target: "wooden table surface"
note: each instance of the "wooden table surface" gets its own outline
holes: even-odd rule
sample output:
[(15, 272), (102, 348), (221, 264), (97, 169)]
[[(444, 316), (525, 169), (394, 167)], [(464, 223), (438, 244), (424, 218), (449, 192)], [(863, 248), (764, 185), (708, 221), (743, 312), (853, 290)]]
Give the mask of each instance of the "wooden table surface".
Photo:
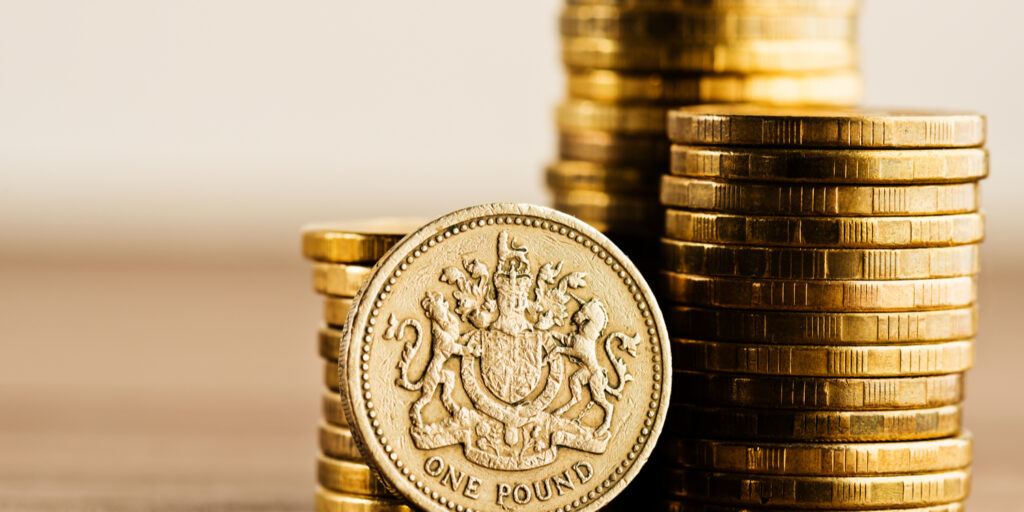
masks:
[[(321, 369), (313, 340), (321, 305), (309, 288), (308, 266), (297, 260), (289, 263), (208, 264), (13, 262), (0, 264), (0, 510), (39, 511), (284, 511), (311, 510)], [(979, 511), (1024, 511), (1024, 385), (1024, 349), (1020, 329), (1024, 267), (988, 268), (981, 281), (982, 333), (978, 340), (976, 365), (969, 375), (967, 425), (976, 437), (973, 491), (968, 508)]]

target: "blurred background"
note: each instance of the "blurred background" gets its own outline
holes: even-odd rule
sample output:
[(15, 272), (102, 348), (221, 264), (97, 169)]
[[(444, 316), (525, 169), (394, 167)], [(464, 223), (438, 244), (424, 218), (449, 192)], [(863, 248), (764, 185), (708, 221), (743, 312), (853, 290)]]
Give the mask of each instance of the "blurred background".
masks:
[[(557, 36), (559, 1), (477, 2), (198, 0), (0, 0), (0, 454), (0, 509), (51, 510), (148, 510), (151, 504), (206, 504), (239, 510), (309, 509), (320, 375), (313, 340), (321, 309), (299, 254), (299, 227), (306, 222), (360, 217), (439, 214), (471, 204), (502, 200), (546, 203), (540, 170), (555, 154), (553, 108), (564, 88)], [(981, 293), (982, 331), (970, 391), (967, 425), (977, 436), (974, 508), (1024, 511), (1021, 398), (1014, 396), (1023, 351), (1015, 335), (1016, 307), (1024, 281), (1019, 220), (1024, 214), (1024, 152), (1018, 139), (1024, 118), (1021, 5), (1010, 0), (978, 2), (947, 0), (866, 1), (861, 16), (862, 65), (868, 105), (978, 110), (988, 115), (992, 172), (982, 188), (988, 225)]]

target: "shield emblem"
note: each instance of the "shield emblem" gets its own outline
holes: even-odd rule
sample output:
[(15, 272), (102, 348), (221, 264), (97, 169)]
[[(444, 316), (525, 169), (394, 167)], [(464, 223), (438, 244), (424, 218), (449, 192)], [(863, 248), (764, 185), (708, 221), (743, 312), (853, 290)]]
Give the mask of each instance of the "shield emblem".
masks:
[(483, 382), (495, 396), (508, 403), (516, 403), (530, 394), (538, 385), (542, 372), (543, 361), (542, 352), (542, 341), (538, 333), (526, 331), (514, 336), (495, 330), (481, 331), (482, 344), (481, 371)]

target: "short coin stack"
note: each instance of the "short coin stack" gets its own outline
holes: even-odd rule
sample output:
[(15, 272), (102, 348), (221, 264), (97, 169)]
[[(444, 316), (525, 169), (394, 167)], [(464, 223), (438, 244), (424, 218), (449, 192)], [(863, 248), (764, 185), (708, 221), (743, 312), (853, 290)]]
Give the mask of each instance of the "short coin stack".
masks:
[(568, 0), (561, 16), (563, 60), (568, 69), (568, 99), (558, 108), (559, 160), (547, 167), (546, 180), (557, 209), (570, 213), (609, 235), (644, 271), (661, 231), (661, 214), (657, 203), (658, 179), (668, 165), (668, 142), (665, 135), (665, 118), (668, 107), (688, 104), (730, 102), (849, 105), (858, 102), (861, 90), (855, 39), (857, 0)]
[(408, 219), (380, 219), (370, 221), (312, 225), (303, 229), (302, 244), (304, 256), (313, 261), (313, 284), (316, 291), (324, 296), (324, 324), (318, 334), (319, 353), (324, 360), (325, 389), (322, 396), (323, 418), (319, 426), (320, 454), (317, 459), (318, 486), (315, 492), (315, 509), (319, 512), (346, 512), (356, 510), (363, 512), (411, 511), (405, 503), (391, 494), (382, 484), (375, 473), (365, 464), (349, 429), (339, 391), (338, 357), (341, 334), (352, 299), (370, 273), (373, 264), (406, 234), (425, 221)]
[(671, 172), (660, 183), (666, 223), (662, 249), (663, 306), (675, 349), (676, 383), (665, 441), (658, 447), (667, 464), (664, 483), (673, 510), (710, 512), (785, 509), (960, 511), (969, 487), (970, 437), (960, 430), (963, 373), (972, 364), (978, 245), (983, 235), (983, 218), (978, 212), (977, 182), (989, 171), (981, 115), (909, 113), (737, 106), (684, 107), (670, 112)]

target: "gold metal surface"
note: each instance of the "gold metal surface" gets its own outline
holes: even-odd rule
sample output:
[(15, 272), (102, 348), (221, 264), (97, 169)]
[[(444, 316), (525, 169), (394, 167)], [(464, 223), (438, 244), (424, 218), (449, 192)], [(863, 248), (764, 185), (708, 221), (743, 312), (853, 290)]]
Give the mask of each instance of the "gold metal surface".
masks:
[(322, 294), (343, 297), (353, 297), (369, 274), (371, 266), (318, 262), (313, 262), (313, 286), (315, 291)]
[(327, 423), (321, 423), (318, 428), (319, 440), (319, 445), (323, 454), (334, 459), (357, 461), (362, 461), (362, 457), (349, 429), (332, 425)]
[(580, 160), (606, 165), (638, 166), (656, 168), (661, 172), (668, 167), (668, 153), (669, 143), (663, 134), (634, 135), (603, 131), (560, 131), (558, 135), (559, 155), (563, 160)]
[(325, 323), (329, 326), (334, 326), (339, 327), (344, 325), (347, 316), (352, 303), (352, 298), (336, 297), (329, 296), (324, 298), (323, 314)]
[(412, 509), (399, 500), (379, 498), (334, 492), (319, 486), (314, 493), (314, 512), (414, 512)]
[(340, 493), (347, 493), (367, 496), (388, 497), (394, 496), (381, 481), (378, 474), (364, 463), (359, 462), (339, 460), (321, 455), (317, 459), (317, 480), (321, 486), (329, 490)]
[(321, 401), (321, 410), (323, 419), (332, 425), (348, 428), (347, 420), (344, 414), (343, 405), (340, 399), (340, 395), (336, 392), (326, 388), (322, 394)]
[(313, 260), (340, 263), (363, 263), (372, 262), (384, 255), (389, 248), (406, 234), (423, 223), (425, 219), (403, 218), (382, 218), (359, 221), (313, 224), (304, 227), (302, 235), (302, 252), (305, 257)]
[(557, 126), (562, 132), (592, 131), (604, 131), (629, 134), (647, 134), (664, 136), (667, 108), (660, 106), (644, 104), (623, 104), (607, 103), (578, 99), (568, 99), (557, 108)]
[(548, 166), (545, 171), (546, 184), (553, 189), (591, 190), (607, 192), (639, 192), (651, 195), (655, 194), (659, 185), (661, 170), (636, 167), (608, 166), (585, 161), (573, 160), (561, 160)]

